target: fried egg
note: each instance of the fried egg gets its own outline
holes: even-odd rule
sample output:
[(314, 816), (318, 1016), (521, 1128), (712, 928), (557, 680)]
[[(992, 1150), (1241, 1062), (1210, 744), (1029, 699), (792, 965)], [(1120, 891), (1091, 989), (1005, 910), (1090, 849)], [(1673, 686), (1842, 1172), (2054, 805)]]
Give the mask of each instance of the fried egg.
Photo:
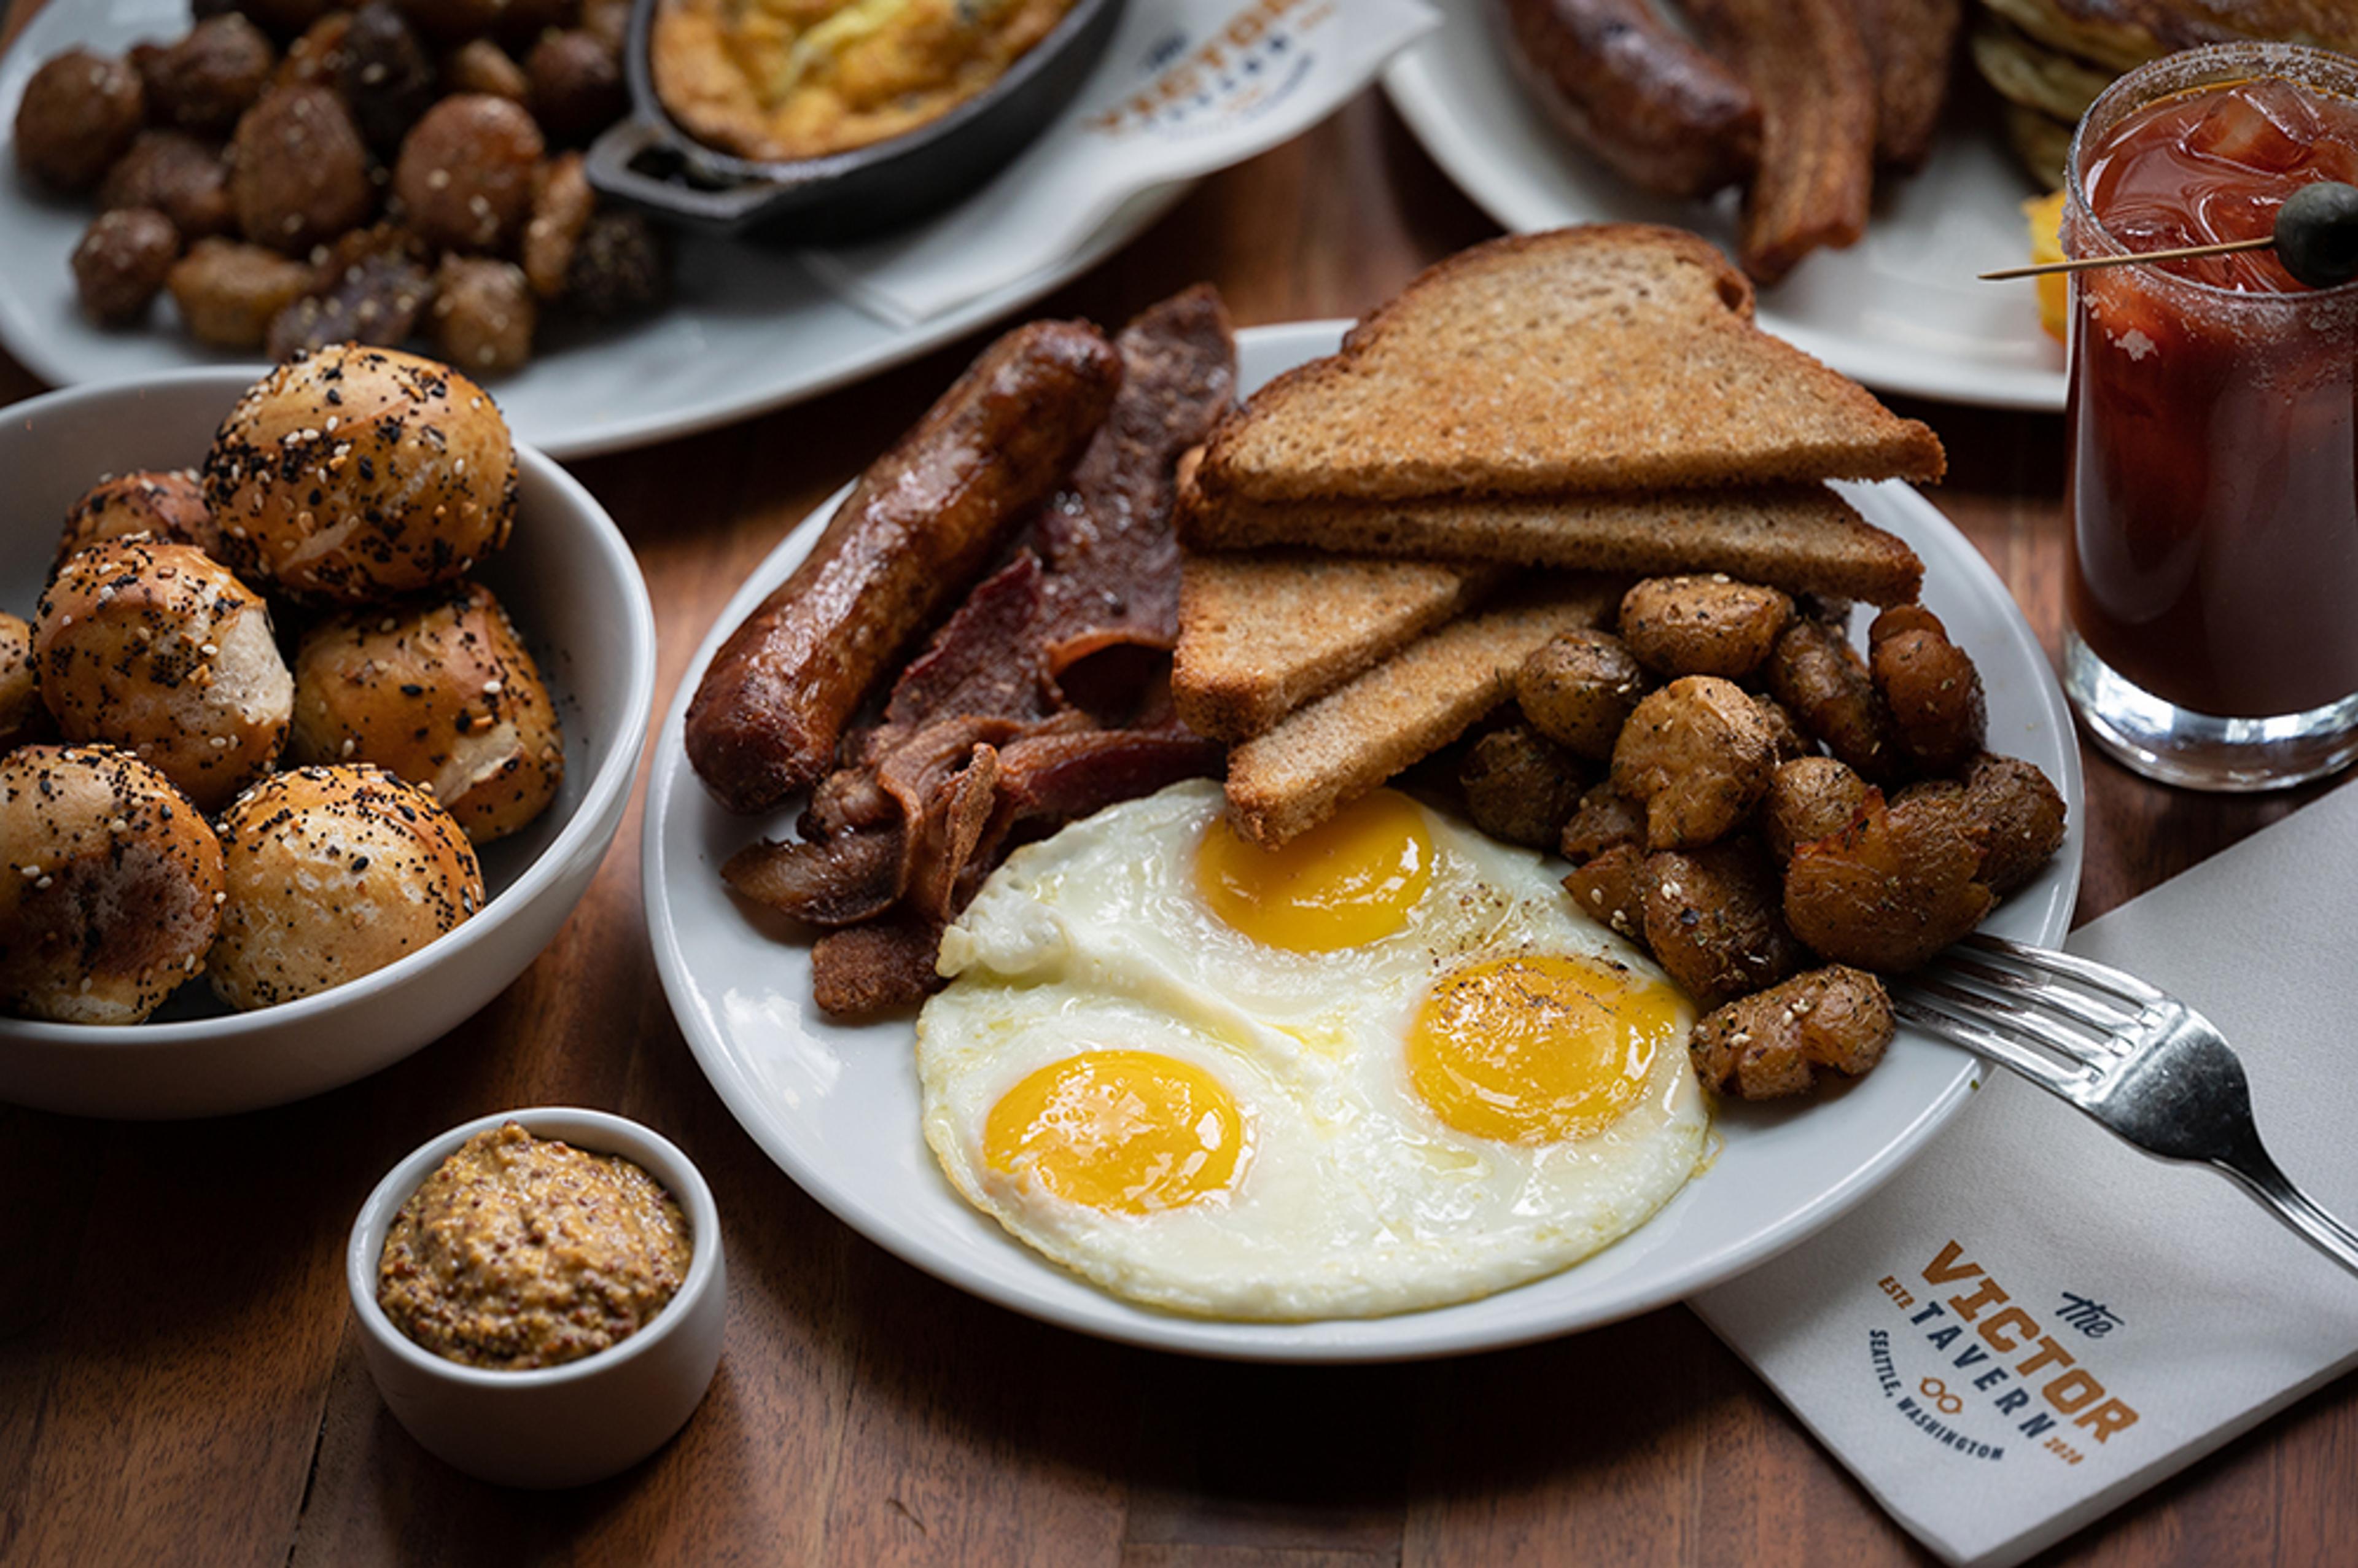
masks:
[(1465, 1301), (1560, 1271), (1640, 1226), (1683, 1185), (1704, 1158), (1709, 1119), (1685, 1051), (1693, 1006), (1643, 955), (1574, 910), (1538, 855), (1496, 843), (1400, 794), (1380, 790), (1274, 854), (1249, 845), (1228, 827), (1218, 784), (1194, 781), (1105, 810), (1010, 857), (944, 935), (940, 968), (952, 981), (920, 1013), (917, 1054), (925, 1138), (956, 1190), (1024, 1243), (1109, 1292), (1167, 1310), (1227, 1318), (1287, 1320), (1390, 1314)]

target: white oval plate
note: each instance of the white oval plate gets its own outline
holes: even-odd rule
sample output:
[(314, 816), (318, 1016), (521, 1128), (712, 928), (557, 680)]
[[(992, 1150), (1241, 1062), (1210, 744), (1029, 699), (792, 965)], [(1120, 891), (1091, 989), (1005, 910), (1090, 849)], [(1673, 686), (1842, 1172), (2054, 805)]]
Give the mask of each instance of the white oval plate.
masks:
[[(1819, 250), (1758, 298), (1758, 323), (1852, 377), (1889, 391), (1963, 403), (2060, 412), (2066, 403), (2062, 348), (2040, 330), (2031, 285), (1979, 283), (1975, 274), (2029, 260), (2022, 201), (2037, 194), (1994, 128), (1958, 127), (1952, 115), (1926, 167), (1913, 176), (1878, 181), (1876, 211), (1865, 238), (1846, 251)], [(1510, 70), (1484, 10), (1497, 0), (1433, 0), (1444, 24), (1392, 60), (1383, 78), (1388, 94), (1424, 148), (1472, 200), (1509, 231), (1531, 232), (1587, 221), (1645, 221), (1693, 229), (1732, 250), (1736, 225), (1732, 193), (1709, 203), (1654, 196), (1623, 181), (1569, 142), (1531, 103)]]
[[(850, 1026), (825, 1019), (811, 1001), (808, 946), (766, 933), (721, 884), (719, 863), (756, 836), (784, 834), (795, 812), (765, 819), (734, 816), (714, 804), (684, 759), (686, 707), (719, 643), (806, 555), (840, 496), (822, 504), (754, 572), (722, 612), (676, 694), (659, 733), (649, 782), (642, 874), (652, 939), (667, 997), (699, 1064), (740, 1122), (790, 1176), (837, 1216), (903, 1259), (982, 1297), (1056, 1324), (1120, 1341), (1224, 1357), (1277, 1361), (1371, 1361), (1479, 1351), (1591, 1327), (1670, 1303), (1741, 1271), (1825, 1224), (1898, 1168), (1962, 1103), (1978, 1074), (1972, 1057), (1904, 1032), (1872, 1076), (1817, 1102), (1763, 1109), (1729, 1102), (1717, 1119), (1725, 1144), (1716, 1162), (1639, 1232), (1565, 1272), (1465, 1304), (1382, 1318), (1271, 1325), (1195, 1320), (1132, 1305), (1090, 1286), (1022, 1247), (954, 1194), (922, 1139), (910, 1018)], [(2004, 903), (1987, 925), (1999, 934), (2051, 946), (2063, 936), (2079, 883), (2082, 796), (2077, 749), (2063, 700), (2039, 644), (2001, 581), (1967, 540), (1911, 489), (1887, 483), (1846, 491), (1867, 517), (1908, 540), (1926, 560), (1926, 600), (1978, 662), (1987, 688), (1992, 748), (2036, 762), (2064, 793), (2073, 830), (2041, 879)], [(1336, 347), (1347, 322), (1312, 322), (1249, 330), (1238, 335), (1244, 388)]]
[[(806, 399), (917, 357), (1023, 306), (1097, 265), (1161, 216), (1191, 188), (1183, 183), (1134, 199), (1065, 263), (910, 328), (892, 327), (829, 292), (784, 243), (674, 232), (674, 303), (646, 319), (602, 329), (552, 330), (524, 371), (490, 384), (518, 439), (567, 460), (694, 433)], [(53, 386), (135, 379), (186, 367), (247, 362), (255, 353), (210, 349), (179, 330), (168, 300), (159, 300), (146, 328), (106, 331), (79, 312), (68, 259), (92, 215), (86, 202), (38, 193), (14, 170), (13, 127), (16, 107), (31, 75), (49, 57), (78, 45), (117, 53), (141, 39), (177, 38), (189, 27), (187, 0), (58, 1), (40, 9), (0, 63), (0, 342), (32, 373)]]

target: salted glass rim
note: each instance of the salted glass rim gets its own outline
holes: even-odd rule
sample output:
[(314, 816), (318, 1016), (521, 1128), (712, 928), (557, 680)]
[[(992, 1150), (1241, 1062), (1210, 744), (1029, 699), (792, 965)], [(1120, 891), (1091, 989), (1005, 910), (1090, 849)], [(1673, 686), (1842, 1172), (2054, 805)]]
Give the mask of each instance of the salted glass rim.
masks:
[[(2203, 46), (2160, 56), (2119, 76), (2096, 98), (2075, 126), (2065, 167), (2066, 215), (2077, 215), (2099, 243), (2101, 254), (2135, 254), (2095, 212), (2086, 195), (2082, 179), (2082, 153), (2093, 125), (2123, 99), (2139, 99), (2120, 114), (2181, 92), (2223, 87), (2266, 77), (2289, 81), (2305, 88), (2358, 103), (2358, 59), (2313, 46), (2260, 40), (2244, 40)], [(2157, 266), (2143, 269), (2160, 287), (2182, 289), (2232, 309), (2300, 311), (2329, 302), (2338, 305), (2358, 297), (2358, 277), (2330, 287), (2294, 292), (2230, 289)], [(2326, 86), (2295, 67), (2305, 64), (2338, 78), (2342, 86)], [(2252, 67), (2239, 75), (2203, 74), (2212, 68)]]

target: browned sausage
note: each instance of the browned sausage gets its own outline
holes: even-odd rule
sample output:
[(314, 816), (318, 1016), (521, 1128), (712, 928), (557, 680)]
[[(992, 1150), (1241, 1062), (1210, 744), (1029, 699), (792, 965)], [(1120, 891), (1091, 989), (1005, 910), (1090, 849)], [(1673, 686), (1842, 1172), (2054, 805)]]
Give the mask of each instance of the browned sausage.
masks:
[(826, 773), (844, 726), (889, 662), (967, 587), (1006, 525), (1052, 492), (1102, 421), (1120, 382), (1121, 360), (1105, 336), (1084, 322), (1034, 322), (1001, 337), (903, 439), (869, 469), (803, 564), (726, 640), (704, 676), (687, 717), (686, 741), (690, 762), (718, 799), (736, 811), (761, 811)]
[(1671, 29), (1646, 0), (1502, 0), (1514, 58), (1536, 96), (1568, 135), (1626, 178), (1648, 189), (1682, 197), (1706, 195), (1749, 175), (1758, 157), (1761, 122), (1754, 94), (1734, 72)]

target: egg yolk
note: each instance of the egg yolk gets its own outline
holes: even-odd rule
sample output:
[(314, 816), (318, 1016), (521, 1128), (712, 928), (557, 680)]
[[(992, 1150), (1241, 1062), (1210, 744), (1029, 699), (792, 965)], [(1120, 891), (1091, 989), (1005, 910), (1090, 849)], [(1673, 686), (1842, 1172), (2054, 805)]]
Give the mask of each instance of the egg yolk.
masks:
[(1422, 809), (1398, 792), (1379, 789), (1275, 850), (1262, 849), (1222, 820), (1215, 821), (1201, 841), (1195, 863), (1199, 892), (1215, 914), (1233, 929), (1264, 945), (1298, 952), (1325, 952), (1360, 946), (1401, 929), (1432, 878), (1433, 843)]
[(984, 1130), (985, 1156), (994, 1169), (1012, 1175), (1027, 1169), (1049, 1192), (1066, 1200), (1113, 1213), (1142, 1214), (1181, 1206), (1225, 1193), (1237, 1177), (1244, 1139), (1243, 1119), (1234, 1098), (1212, 1074), (1190, 1063), (1152, 1052), (1110, 1050), (1085, 1053), (1036, 1070), (1011, 1087), (990, 1111)]
[(1406, 1056), (1411, 1083), (1437, 1118), (1455, 1130), (1500, 1142), (1536, 1144), (1582, 1138), (1600, 1131), (1624, 1113), (1641, 1093), (1658, 1050), (1674, 1044), (1682, 1021), (1681, 999), (1670, 987), (1609, 968), (1595, 960), (1557, 954), (1483, 960), (1450, 973), (1428, 990), (1407, 1037)]

